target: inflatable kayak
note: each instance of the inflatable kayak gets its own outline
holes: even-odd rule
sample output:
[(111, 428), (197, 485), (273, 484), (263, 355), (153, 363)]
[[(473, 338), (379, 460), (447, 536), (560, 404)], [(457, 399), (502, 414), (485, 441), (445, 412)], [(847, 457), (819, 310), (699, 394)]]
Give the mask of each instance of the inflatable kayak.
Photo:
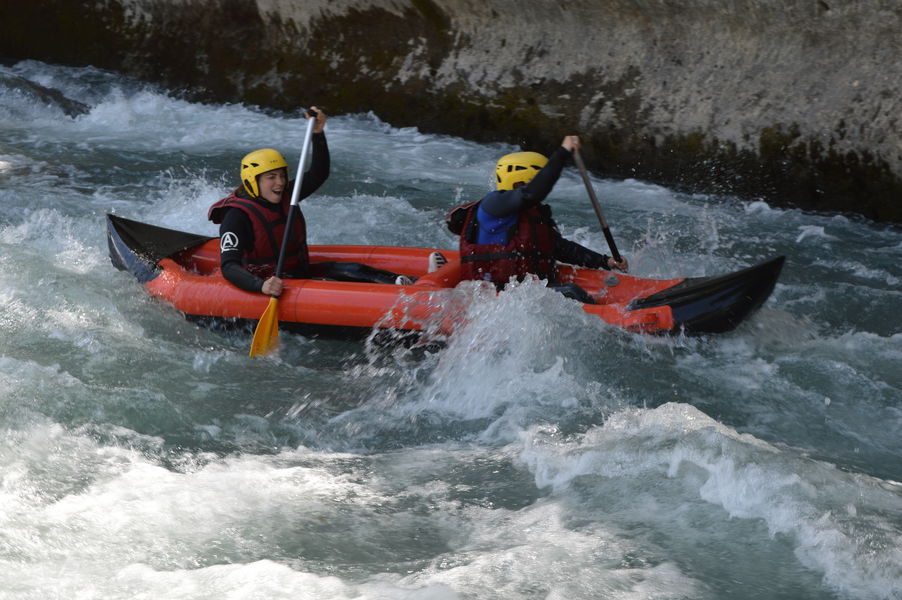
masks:
[[(441, 249), (448, 262), (433, 273), (427, 273), (428, 257), (435, 249), (425, 248), (333, 245), (310, 245), (310, 263), (329, 261), (362, 263), (415, 278), (411, 286), (308, 279), (287, 279), (277, 309), (280, 328), (311, 334), (346, 335), (350, 333), (368, 334), (374, 327), (418, 332), (438, 317), (443, 333), (453, 329), (453, 315), (443, 314), (441, 293), (455, 287), (460, 281), (459, 253)], [(624, 274), (560, 265), (562, 282), (574, 282), (588, 292), (598, 303), (581, 305), (583, 310), (610, 324), (635, 332), (665, 334), (684, 332), (691, 334), (719, 333), (733, 329), (758, 308), (771, 295), (785, 259), (781, 256), (723, 276), (697, 278), (647, 279)], [(134, 275), (152, 296), (162, 299), (192, 319), (225, 323), (252, 323), (260, 318), (269, 303), (269, 296), (244, 291), (230, 284), (221, 274), (218, 239), (159, 227), (107, 214), (108, 245), (113, 265)]]

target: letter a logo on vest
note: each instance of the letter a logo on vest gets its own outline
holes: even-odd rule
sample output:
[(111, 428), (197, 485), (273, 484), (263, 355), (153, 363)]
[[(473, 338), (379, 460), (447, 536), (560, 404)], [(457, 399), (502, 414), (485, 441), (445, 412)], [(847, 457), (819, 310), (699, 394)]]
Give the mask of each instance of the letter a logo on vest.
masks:
[(232, 251), (238, 249), (238, 239), (236, 234), (232, 232), (227, 232), (221, 237), (220, 244), (220, 249), (221, 253)]

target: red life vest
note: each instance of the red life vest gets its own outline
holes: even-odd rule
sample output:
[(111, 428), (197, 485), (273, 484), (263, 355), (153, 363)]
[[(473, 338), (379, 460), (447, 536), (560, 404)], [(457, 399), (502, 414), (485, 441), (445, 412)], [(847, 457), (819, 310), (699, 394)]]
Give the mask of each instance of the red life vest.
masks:
[[(252, 225), (254, 238), (254, 247), (249, 251), (245, 251), (244, 257), (247, 270), (260, 277), (267, 278), (274, 274), (283, 237), (290, 205), (290, 193), (283, 193), (279, 211), (273, 211), (261, 206), (260, 201), (239, 197), (235, 191), (229, 196), (214, 203), (208, 210), (208, 218), (215, 224), (221, 223), (228, 208), (238, 208), (248, 217)], [(301, 210), (296, 210), (297, 220), (292, 227), (292, 236), (288, 243), (283, 272), (298, 275), (305, 273), (309, 265), (309, 256), (306, 238), (306, 224)]]
[(460, 234), (461, 280), (485, 280), (493, 282), (499, 290), (513, 277), (520, 281), (528, 274), (534, 274), (552, 284), (557, 283), (558, 276), (554, 252), (554, 224), (548, 207), (543, 204), (520, 212), (517, 224), (510, 230), (507, 244), (478, 244), (478, 223), (477, 219), (478, 201), (454, 208), (447, 219), (450, 231)]

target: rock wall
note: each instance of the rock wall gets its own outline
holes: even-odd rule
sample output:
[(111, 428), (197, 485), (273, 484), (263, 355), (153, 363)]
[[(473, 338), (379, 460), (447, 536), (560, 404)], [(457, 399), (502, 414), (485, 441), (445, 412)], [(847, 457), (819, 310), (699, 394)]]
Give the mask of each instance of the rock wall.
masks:
[(371, 110), (393, 124), (481, 140), (505, 140), (543, 151), (573, 130), (584, 135), (586, 163), (605, 176), (640, 178), (694, 190), (736, 194), (809, 209), (851, 211), (882, 221), (902, 222), (902, 2), (895, 0), (390, 0), (97, 0), (88, 4), (61, 0), (32, 0), (0, 7), (0, 60), (33, 59), (68, 64), (93, 64), (182, 89), (195, 98), (292, 108), (315, 102), (333, 113)]

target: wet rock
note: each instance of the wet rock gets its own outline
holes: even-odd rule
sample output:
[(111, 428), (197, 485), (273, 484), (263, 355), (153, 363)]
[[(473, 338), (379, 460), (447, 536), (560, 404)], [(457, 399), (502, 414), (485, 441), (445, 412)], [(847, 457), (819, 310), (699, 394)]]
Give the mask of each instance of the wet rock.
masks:
[(315, 102), (333, 113), (372, 110), (391, 123), (485, 141), (508, 141), (546, 152), (566, 133), (580, 131), (587, 143), (585, 158), (590, 167), (607, 176), (640, 178), (694, 190), (736, 194), (809, 209), (854, 212), (879, 220), (902, 222), (902, 4), (886, 0), (695, 0), (678, 4), (664, 0), (576, 0), (554, 3), (535, 0), (199, 0), (176, 4), (162, 0), (106, 0), (86, 5), (58, 0), (37, 0), (15, 4), (0, 21), (0, 57), (103, 66), (186, 90), (193, 98), (245, 102), (289, 110)]
[(46, 87), (19, 76), (0, 73), (0, 94), (6, 95), (10, 94), (18, 96), (25, 102), (35, 103), (57, 108), (69, 117), (76, 117), (89, 112), (90, 107), (82, 103), (67, 97), (58, 90)]

